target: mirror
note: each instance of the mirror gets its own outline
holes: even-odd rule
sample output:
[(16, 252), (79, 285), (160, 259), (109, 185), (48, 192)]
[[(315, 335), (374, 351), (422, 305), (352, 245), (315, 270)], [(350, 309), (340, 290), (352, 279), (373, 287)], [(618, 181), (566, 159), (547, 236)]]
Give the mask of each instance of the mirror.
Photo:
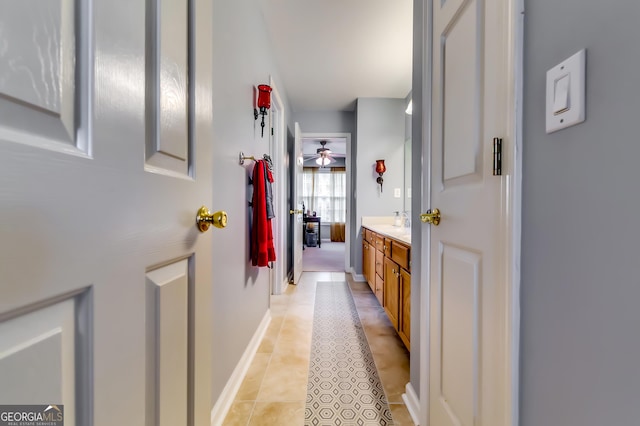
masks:
[(403, 206), (403, 210), (404, 210), (410, 213), (411, 209), (411, 167), (412, 155), (411, 157), (412, 146), (411, 137), (405, 141), (404, 146), (404, 186), (403, 191), (404, 195)]

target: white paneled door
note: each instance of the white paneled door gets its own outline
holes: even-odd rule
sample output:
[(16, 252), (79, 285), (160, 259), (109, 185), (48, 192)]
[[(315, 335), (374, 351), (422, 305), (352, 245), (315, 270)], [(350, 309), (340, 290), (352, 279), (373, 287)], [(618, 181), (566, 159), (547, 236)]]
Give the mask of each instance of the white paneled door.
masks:
[(293, 281), (296, 285), (299, 281), (303, 270), (303, 222), (302, 187), (303, 162), (302, 158), (302, 133), (299, 125), (296, 121), (294, 132), (294, 148), (295, 162), (292, 166), (294, 169), (294, 175), (292, 203), (291, 211), (294, 216), (293, 225), (293, 243), (292, 247), (293, 253)]
[(506, 137), (510, 124), (508, 86), (512, 80), (506, 64), (508, 48), (507, 1), (463, 0), (441, 0), (433, 3), (432, 139), (431, 206), (441, 211), (441, 223), (437, 226), (431, 225), (430, 254), (430, 277), (429, 424), (436, 426), (501, 426), (510, 424), (510, 404), (508, 383), (507, 294), (508, 257), (506, 253), (507, 230), (505, 177), (492, 175), (493, 137)]
[(132, 2), (128, 0), (24, 0), (0, 2), (0, 267), (0, 403), (5, 404), (64, 404), (65, 426), (158, 425), (208, 425), (211, 403), (211, 246), (216, 230), (201, 234), (194, 224), (197, 211), (203, 204), (215, 209), (212, 197), (211, 117), (212, 7), (208, 0), (158, 0)]

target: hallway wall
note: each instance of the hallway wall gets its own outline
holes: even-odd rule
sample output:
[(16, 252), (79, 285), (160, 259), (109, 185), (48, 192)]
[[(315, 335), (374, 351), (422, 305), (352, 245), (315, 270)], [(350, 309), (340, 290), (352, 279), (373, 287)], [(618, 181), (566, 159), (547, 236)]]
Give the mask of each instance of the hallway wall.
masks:
[[(359, 98), (357, 102), (356, 117), (356, 126), (358, 135), (356, 144), (358, 153), (355, 162), (355, 229), (356, 234), (352, 241), (355, 252), (353, 265), (356, 272), (362, 274), (362, 239), (360, 234), (361, 216), (393, 216), (393, 211), (403, 211), (403, 197), (395, 198), (393, 190), (404, 186), (404, 152), (405, 130), (405, 111), (406, 107), (404, 99), (382, 98)], [(377, 159), (384, 159), (387, 170), (383, 176), (383, 190), (380, 194), (380, 187), (376, 182), (375, 164)]]
[[(248, 178), (254, 165), (248, 161), (243, 168), (238, 163), (238, 151), (259, 157), (268, 151), (269, 141), (266, 129), (264, 139), (260, 134), (260, 121), (253, 118), (253, 86), (260, 84), (269, 84), (270, 75), (274, 77), (286, 108), (287, 126), (291, 127), (291, 115), (283, 85), (278, 76), (258, 0), (229, 1), (214, 0), (213, 29), (214, 33), (213, 96), (214, 150), (214, 189), (212, 210), (226, 210), (229, 216), (227, 228), (209, 230), (214, 233), (213, 260), (213, 269), (213, 352), (212, 405), (216, 401), (257, 328), (269, 307), (269, 273), (267, 268), (252, 267), (249, 254), (249, 228), (251, 189)], [(285, 177), (276, 177), (275, 185), (286, 184)]]
[[(640, 341), (638, 337), (640, 289), (640, 227), (637, 219), (640, 203), (638, 193), (640, 148), (638, 118), (640, 107), (640, 85), (637, 80), (640, 61), (640, 3), (632, 0), (605, 2), (593, 0), (526, 0), (525, 24), (522, 260), (521, 305), (521, 426), (563, 425), (568, 426), (635, 425), (640, 417), (640, 367)], [(544, 103), (546, 70), (586, 47), (586, 122), (551, 134), (545, 134)]]

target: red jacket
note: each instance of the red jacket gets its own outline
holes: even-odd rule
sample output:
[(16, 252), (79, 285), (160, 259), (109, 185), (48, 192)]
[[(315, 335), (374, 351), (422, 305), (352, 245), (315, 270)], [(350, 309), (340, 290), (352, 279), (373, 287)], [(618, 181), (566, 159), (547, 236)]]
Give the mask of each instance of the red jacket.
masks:
[(262, 267), (276, 260), (271, 221), (267, 216), (267, 211), (266, 188), (267, 182), (273, 182), (273, 177), (263, 160), (257, 160), (253, 170), (253, 197), (252, 201), (253, 213), (251, 235), (251, 253), (252, 265)]

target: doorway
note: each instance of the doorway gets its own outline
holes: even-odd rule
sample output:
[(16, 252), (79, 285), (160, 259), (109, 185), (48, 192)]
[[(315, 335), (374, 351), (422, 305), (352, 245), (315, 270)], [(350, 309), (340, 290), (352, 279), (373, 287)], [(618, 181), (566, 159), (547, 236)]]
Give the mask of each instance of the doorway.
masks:
[(303, 271), (351, 271), (350, 248), (351, 244), (350, 231), (352, 227), (349, 221), (352, 202), (351, 171), (351, 133), (302, 133), (303, 170), (302, 183), (302, 193), (299, 200), (305, 205), (303, 216), (304, 229), (302, 242), (296, 242), (303, 245)]

